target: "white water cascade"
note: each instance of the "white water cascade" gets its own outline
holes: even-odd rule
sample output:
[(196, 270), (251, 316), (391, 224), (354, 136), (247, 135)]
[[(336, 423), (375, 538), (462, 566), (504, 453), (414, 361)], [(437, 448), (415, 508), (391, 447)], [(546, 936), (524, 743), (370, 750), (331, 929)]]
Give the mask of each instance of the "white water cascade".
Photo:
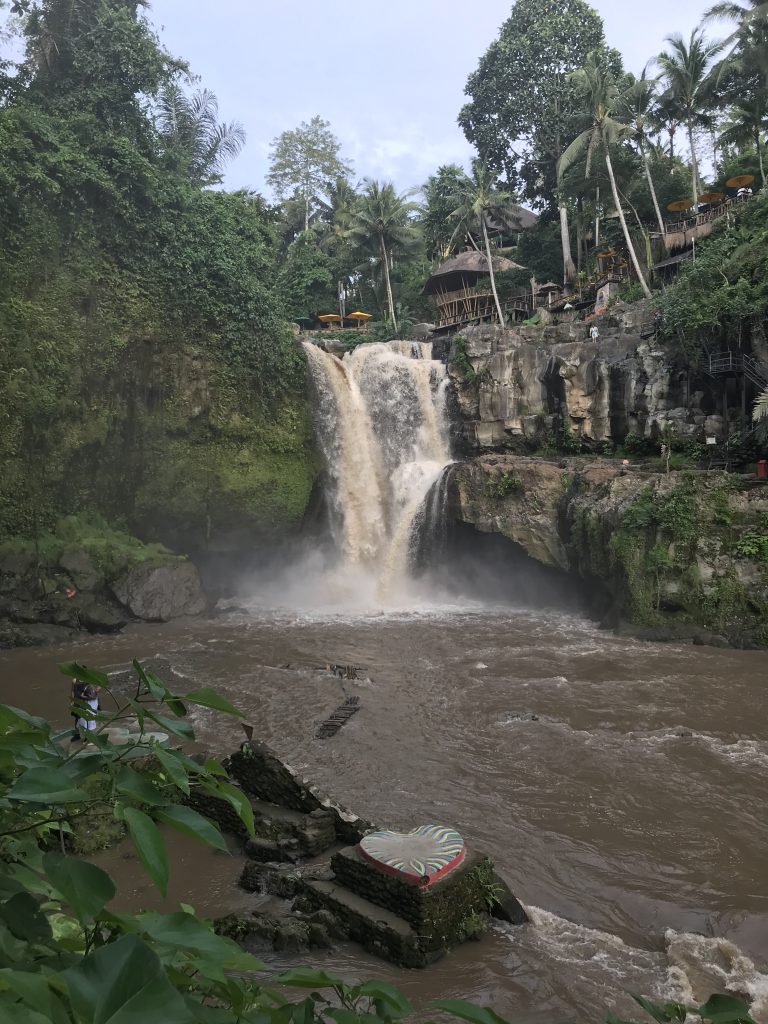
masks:
[(432, 359), (432, 343), (394, 342), (362, 345), (340, 359), (309, 343), (305, 343), (315, 395), (314, 414), (319, 441), (327, 466), (332, 533), (344, 572), (373, 584), (373, 597), (386, 603), (396, 599), (407, 578), (411, 532), (415, 517), (431, 487), (451, 459), (444, 399), (448, 382), (444, 365)]

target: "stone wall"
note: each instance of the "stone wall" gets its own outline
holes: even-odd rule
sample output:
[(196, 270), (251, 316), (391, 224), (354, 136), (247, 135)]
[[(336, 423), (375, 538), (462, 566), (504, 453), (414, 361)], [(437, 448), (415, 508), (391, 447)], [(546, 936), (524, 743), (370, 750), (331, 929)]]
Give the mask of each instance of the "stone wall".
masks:
[(303, 778), (289, 765), (281, 761), (264, 745), (252, 739), (228, 759), (227, 768), (245, 791), (267, 802), (307, 814), (320, 810), (327, 811), (333, 818), (336, 834), (342, 842), (356, 842), (373, 826), (335, 802)]

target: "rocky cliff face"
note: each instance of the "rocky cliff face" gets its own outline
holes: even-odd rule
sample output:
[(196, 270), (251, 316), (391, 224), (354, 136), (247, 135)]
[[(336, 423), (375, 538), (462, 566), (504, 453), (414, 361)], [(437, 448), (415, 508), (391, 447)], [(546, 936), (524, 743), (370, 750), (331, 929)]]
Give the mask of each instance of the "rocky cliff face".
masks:
[(646, 636), (685, 636), (707, 642), (731, 642), (748, 647), (768, 643), (768, 542), (768, 506), (768, 489), (749, 479), (718, 472), (646, 473), (606, 460), (559, 459), (549, 460), (488, 453), (459, 464), (452, 473), (452, 501), (455, 518), (482, 531), (505, 535), (536, 561), (577, 574), (584, 580), (585, 589), (601, 588), (610, 596), (612, 607), (606, 622), (614, 627), (626, 621), (650, 631)]
[(556, 426), (562, 425), (588, 442), (622, 442), (628, 433), (656, 438), (668, 423), (679, 438), (710, 434), (719, 436), (723, 430), (721, 384), (676, 366), (667, 353), (640, 334), (651, 313), (641, 306), (626, 308), (622, 314), (599, 318), (597, 344), (589, 339), (589, 324), (570, 323), (547, 327), (517, 326), (502, 329), (491, 326), (467, 328), (455, 341), (450, 372), (456, 382), (464, 445), (470, 451), (484, 448), (522, 450), (540, 447)]

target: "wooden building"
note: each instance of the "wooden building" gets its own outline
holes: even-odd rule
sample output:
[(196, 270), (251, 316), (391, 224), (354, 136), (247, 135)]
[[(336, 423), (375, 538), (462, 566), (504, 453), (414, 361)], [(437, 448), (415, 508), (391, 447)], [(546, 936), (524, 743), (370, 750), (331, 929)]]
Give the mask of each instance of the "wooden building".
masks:
[[(491, 287), (487, 259), (484, 253), (474, 250), (467, 250), (447, 260), (432, 275), (422, 290), (422, 295), (434, 297), (438, 310), (436, 326), (439, 330), (475, 321), (481, 322), (499, 320)], [(514, 294), (506, 297), (502, 303), (502, 309), (512, 320), (523, 320), (531, 315), (533, 302), (530, 289), (518, 289)], [(522, 269), (519, 265), (502, 256), (493, 256), (493, 267), (495, 274)]]

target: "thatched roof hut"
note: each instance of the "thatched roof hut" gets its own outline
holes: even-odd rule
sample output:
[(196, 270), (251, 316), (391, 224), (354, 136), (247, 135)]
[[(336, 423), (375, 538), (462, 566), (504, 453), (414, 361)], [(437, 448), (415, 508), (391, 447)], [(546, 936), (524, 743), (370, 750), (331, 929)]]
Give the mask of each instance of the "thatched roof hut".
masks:
[(487, 214), (485, 219), (490, 231), (505, 234), (514, 234), (521, 231), (525, 231), (535, 227), (539, 220), (538, 216), (531, 211), (517, 204), (508, 204), (502, 208), (494, 210), (492, 214)]
[[(474, 250), (468, 250), (445, 261), (431, 276), (422, 290), (422, 296), (447, 292), (454, 292), (475, 285), (479, 277), (489, 274), (487, 259), (484, 253)], [(496, 273), (525, 269), (518, 264), (504, 257), (493, 256), (493, 268)]]

